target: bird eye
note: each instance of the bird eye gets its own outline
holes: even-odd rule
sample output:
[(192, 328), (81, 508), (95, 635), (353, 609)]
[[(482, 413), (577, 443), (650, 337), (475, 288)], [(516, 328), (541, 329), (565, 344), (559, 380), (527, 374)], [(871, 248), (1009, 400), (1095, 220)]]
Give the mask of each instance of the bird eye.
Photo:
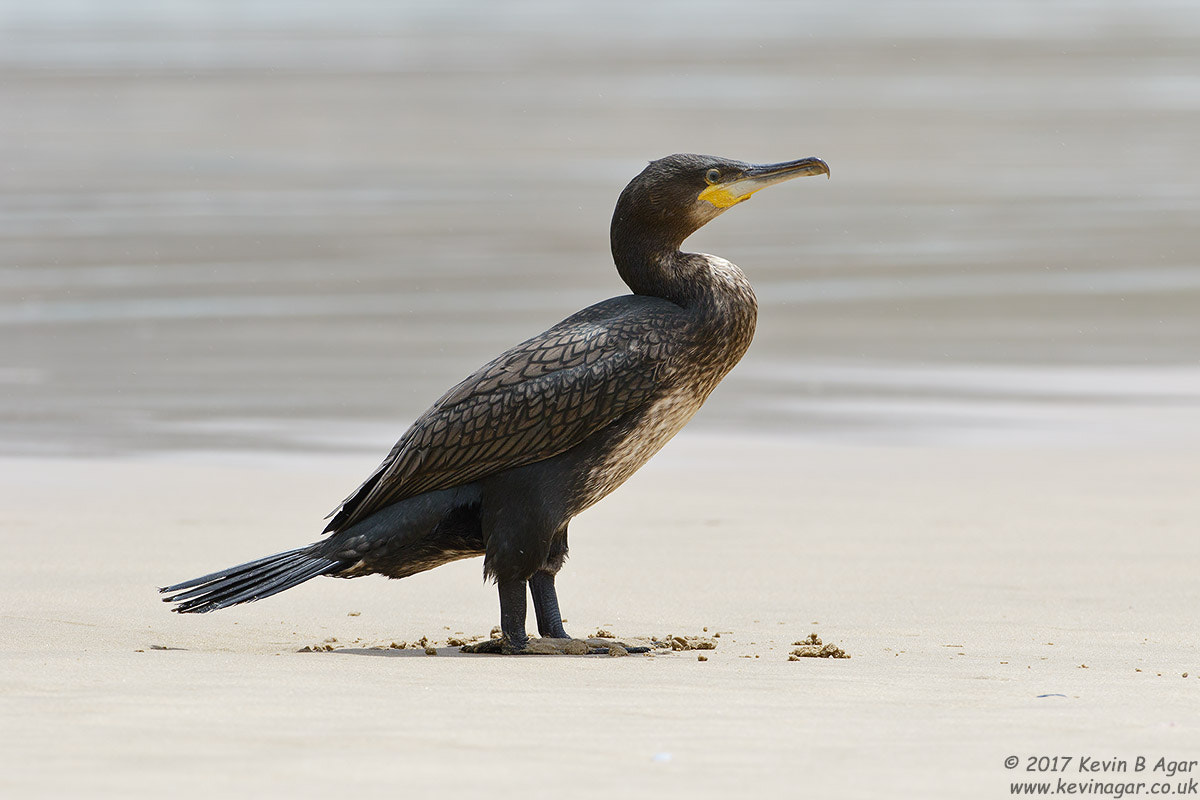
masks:
[(720, 173), (718, 169), (714, 168), (708, 170), (705, 175), (706, 182), (711, 185), (717, 183), (720, 179)]

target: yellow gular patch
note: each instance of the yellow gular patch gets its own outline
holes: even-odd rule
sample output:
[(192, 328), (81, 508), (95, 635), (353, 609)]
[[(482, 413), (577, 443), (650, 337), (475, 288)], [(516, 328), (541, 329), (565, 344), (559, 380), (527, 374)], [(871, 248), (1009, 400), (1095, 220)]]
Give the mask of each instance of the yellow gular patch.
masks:
[(728, 208), (749, 198), (751, 193), (746, 194), (739, 197), (732, 194), (726, 187), (719, 184), (715, 184), (708, 187), (699, 193), (698, 199), (707, 201), (716, 207), (724, 209)]

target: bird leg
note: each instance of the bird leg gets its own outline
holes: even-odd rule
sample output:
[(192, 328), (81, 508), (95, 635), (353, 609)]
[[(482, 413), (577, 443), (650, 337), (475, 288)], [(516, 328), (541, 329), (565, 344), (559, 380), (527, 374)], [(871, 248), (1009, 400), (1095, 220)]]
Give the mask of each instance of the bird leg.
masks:
[(648, 647), (630, 646), (613, 640), (601, 639), (578, 640), (570, 638), (563, 629), (554, 583), (554, 575), (540, 570), (527, 583), (532, 594), (541, 638), (530, 640), (524, 631), (527, 612), (526, 597), (527, 581), (502, 581), (498, 584), (501, 612), (501, 637), (462, 646), (462, 653), (520, 655), (585, 655), (609, 654), (613, 646), (621, 647), (624, 653), (642, 653), (650, 651)]
[(465, 653), (520, 654), (529, 652), (530, 641), (525, 631), (527, 611), (526, 598), (527, 582), (523, 580), (498, 581), (498, 587), (501, 616), (501, 637), (462, 646), (461, 651)]
[(506, 581), (498, 583), (501, 618), (502, 639), (506, 645), (505, 652), (517, 653), (525, 651), (530, 643), (526, 631), (527, 605), (526, 597), (527, 582), (521, 579), (520, 581)]
[(532, 598), (540, 637), (557, 639), (569, 639), (570, 637), (564, 630), (555, 587), (555, 575), (549, 572), (539, 569), (528, 582)]
[(564, 630), (556, 593), (554, 573), (539, 569), (528, 581), (537, 620), (539, 635), (543, 637), (537, 646), (569, 647), (556, 642), (549, 643), (545, 640), (564, 640), (568, 642), (584, 642), (590, 655), (607, 653), (614, 644), (629, 653), (644, 653), (650, 651), (649, 647), (631, 645), (614, 640), (595, 638), (580, 640), (572, 639)]

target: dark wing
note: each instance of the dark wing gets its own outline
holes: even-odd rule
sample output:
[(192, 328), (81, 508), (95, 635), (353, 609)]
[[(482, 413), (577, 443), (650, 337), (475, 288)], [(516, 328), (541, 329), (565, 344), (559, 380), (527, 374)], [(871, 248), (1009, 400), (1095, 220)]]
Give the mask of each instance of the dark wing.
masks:
[(599, 303), (572, 316), (539, 335), (512, 348), (451, 389), (411, 426), (371, 477), (344, 502), (325, 531), (340, 531), (391, 504), (422, 493), (463, 485), (504, 470), (540, 461), (569, 449), (614, 420), (648, 402), (685, 320), (681, 310), (669, 301), (641, 296), (625, 296)]

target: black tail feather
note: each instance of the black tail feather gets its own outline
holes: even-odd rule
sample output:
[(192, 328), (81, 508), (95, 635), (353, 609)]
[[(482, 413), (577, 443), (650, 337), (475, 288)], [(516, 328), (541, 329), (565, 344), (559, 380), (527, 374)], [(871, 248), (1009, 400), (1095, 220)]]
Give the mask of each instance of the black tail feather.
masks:
[(310, 547), (280, 553), (160, 589), (163, 594), (170, 594), (163, 601), (180, 603), (172, 610), (182, 613), (204, 613), (241, 603), (254, 601), (276, 594), (320, 575), (332, 573), (342, 568), (344, 562), (312, 554)]
[[(238, 570), (226, 576), (216, 575), (220, 582), (212, 581), (171, 596), (170, 601), (179, 602), (203, 596), (208, 601), (221, 600), (239, 593), (246, 588), (265, 587), (267, 582), (295, 567), (305, 562), (304, 555), (296, 553), (281, 554), (276, 561), (258, 567), (252, 571)], [(248, 587), (243, 579), (252, 580)]]
[(269, 556), (202, 576), (167, 587), (160, 588), (160, 592), (175, 592), (182, 589), (187, 589), (209, 583), (220, 578), (228, 578), (248, 571), (260, 566), (272, 563), (277, 563), (282, 557), (292, 555), (302, 551), (294, 550)]

